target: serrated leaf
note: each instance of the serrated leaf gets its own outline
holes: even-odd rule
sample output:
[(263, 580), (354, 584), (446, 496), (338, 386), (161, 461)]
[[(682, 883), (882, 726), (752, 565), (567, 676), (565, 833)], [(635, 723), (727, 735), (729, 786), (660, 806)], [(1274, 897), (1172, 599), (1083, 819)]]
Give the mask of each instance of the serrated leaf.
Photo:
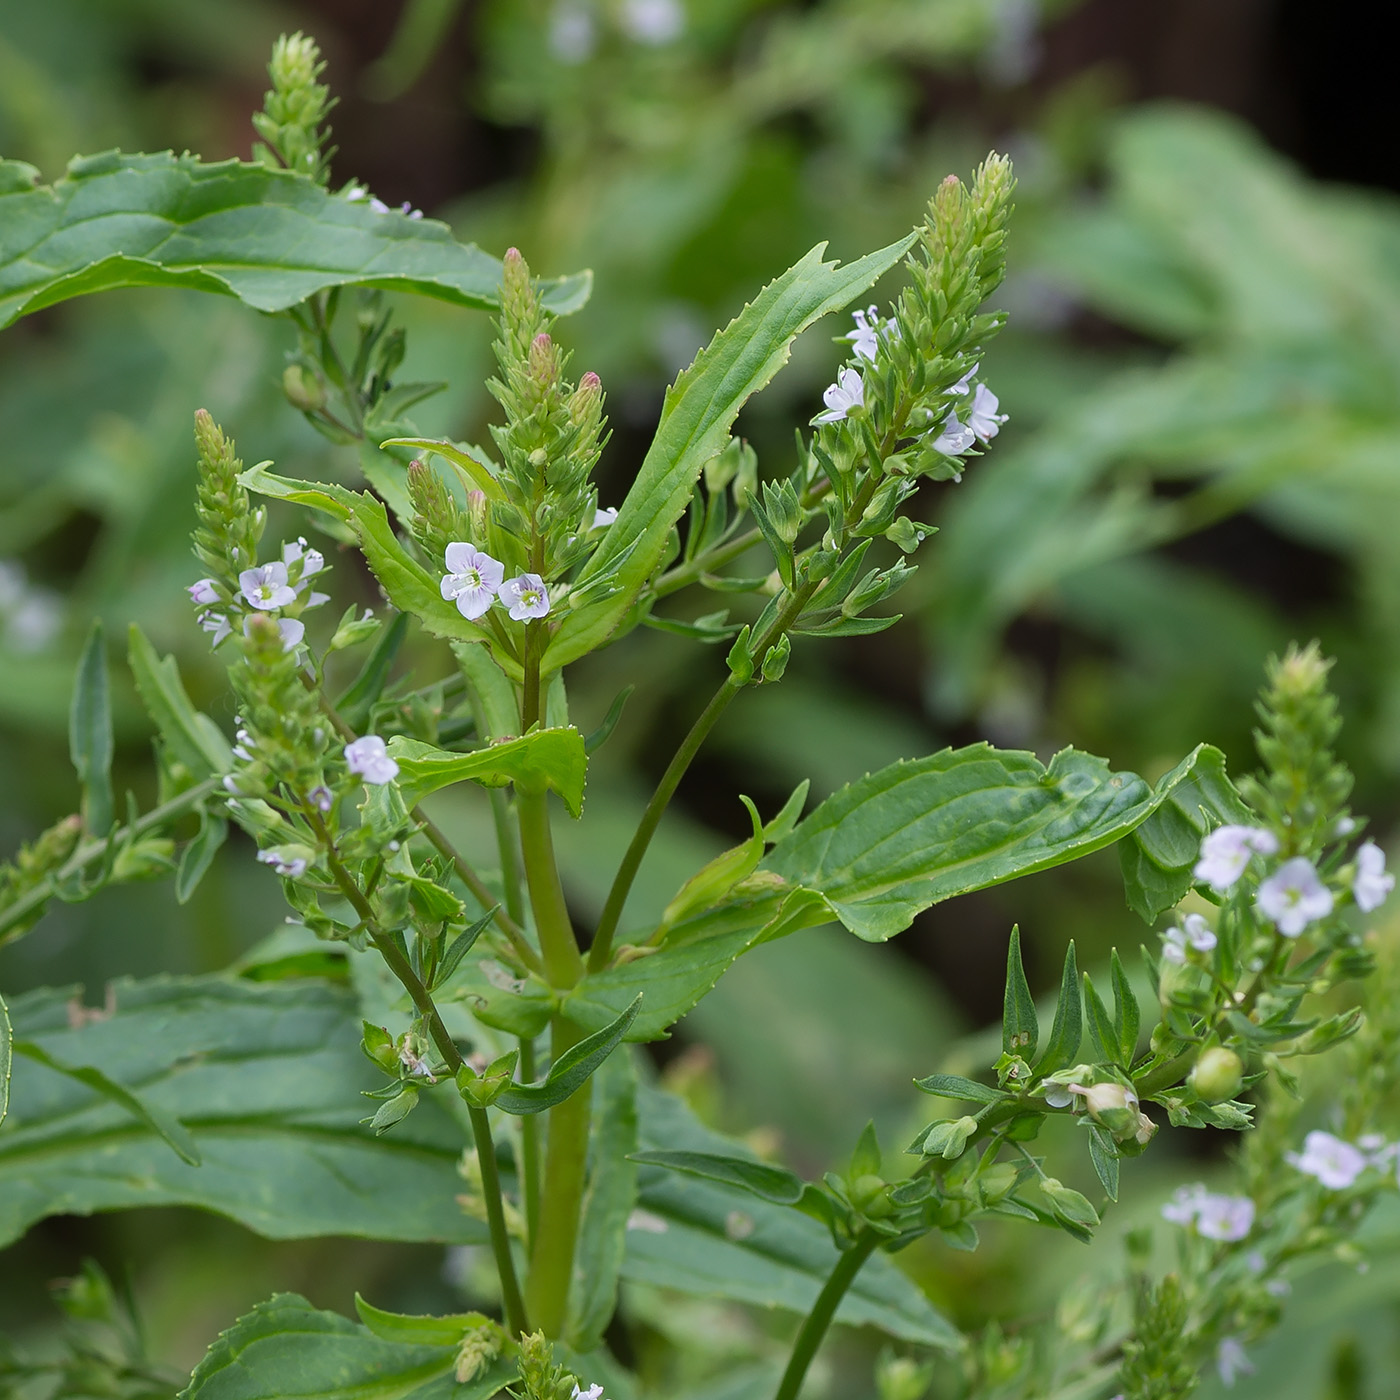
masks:
[(132, 623), (129, 630), (129, 661), (139, 694), (161, 737), (175, 758), (199, 780), (228, 772), (232, 765), (232, 755), (227, 740), (211, 719), (194, 708), (185, 691), (174, 656), (161, 658), (137, 624)]
[[(179, 1400), (488, 1400), (516, 1378), (516, 1365), (503, 1356), (482, 1377), (459, 1386), (453, 1374), (457, 1346), (409, 1342), (381, 1336), (334, 1313), (317, 1309), (297, 1294), (278, 1294), (258, 1305), (221, 1334), (197, 1366)], [(370, 1310), (377, 1321), (392, 1316)]]
[[(502, 264), (473, 245), (460, 244), (440, 221), (376, 213), (368, 203), (332, 194), (305, 176), (235, 159), (207, 164), (189, 155), (107, 153), (72, 160), (65, 176), (53, 185), (0, 192), (0, 325), (75, 296), (126, 286), (176, 286), (233, 296), (260, 312), (284, 311), (323, 289), (353, 285), (417, 293), (466, 307), (495, 308)], [(545, 307), (559, 315), (577, 309), (586, 301), (592, 278), (586, 273), (540, 285)]]
[(457, 753), (399, 735), (391, 739), (387, 752), (400, 764), (399, 783), (406, 804), (411, 807), (428, 794), (466, 779), (497, 787), (512, 784), (528, 792), (556, 791), (574, 818), (581, 816), (587, 761), (582, 735), (572, 727), (537, 729), (521, 737), (494, 743), (467, 753)]
[(1115, 947), (1110, 956), (1111, 978), (1115, 997), (1114, 1030), (1121, 1057), (1119, 1062), (1126, 1068), (1130, 1067), (1135, 1056), (1140, 1024), (1140, 1011), (1136, 996)]
[(678, 1150), (654, 1150), (635, 1153), (633, 1160), (642, 1164), (659, 1166), (730, 1186), (766, 1201), (780, 1205), (794, 1205), (801, 1200), (805, 1187), (803, 1181), (789, 1170), (746, 1157)]
[(826, 800), (769, 853), (761, 867), (824, 894), (843, 924), (863, 939), (880, 942), (907, 928), (916, 914), (944, 899), (1076, 859), (1124, 837), (1161, 806), (1206, 751), (1202, 745), (1154, 789), (1134, 773), (1112, 773), (1104, 760), (1072, 749), (1063, 750), (1046, 766), (1028, 752), (999, 750), (982, 743), (892, 765), (849, 785)]
[(1082, 1036), (1082, 1012), (1074, 941), (1070, 940), (1063, 969), (1061, 987), (1050, 1035), (1043, 1054), (1035, 1067), (1038, 1074), (1049, 1074), (1072, 1063), (1077, 1056)]
[(191, 1205), (229, 1216), (266, 1237), (289, 1239), (331, 1235), (479, 1244), (487, 1233), (456, 1206), (463, 1132), (431, 1098), (388, 1138), (377, 1139), (359, 1122), (364, 1110), (360, 1093), (383, 1082), (359, 1051), (362, 1030), (357, 1001), (350, 990), (304, 977), (292, 982), (256, 982), (217, 976), (114, 982), (115, 1014), (74, 1027), (69, 1025), (71, 990), (29, 992), (10, 1006), (16, 1032), (66, 1063), (98, 1065), (160, 1112), (183, 1123), (203, 1156), (198, 1169), (178, 1159), (152, 1130), (94, 1089), (38, 1065), (13, 1082), (9, 1117), (0, 1133), (0, 1245), (9, 1243), (44, 1216), (166, 1205)]
[(101, 837), (108, 833), (113, 823), (114, 807), (111, 773), (113, 753), (113, 731), (105, 643), (101, 619), (94, 622), (78, 664), (70, 710), (69, 730), (70, 756), (84, 791), (83, 803), (84, 825), (91, 835)]
[(545, 673), (559, 669), (602, 644), (618, 630), (663, 557), (671, 530), (689, 504), (700, 469), (726, 446), (732, 424), (746, 401), (769, 382), (787, 361), (794, 338), (823, 315), (842, 308), (903, 257), (914, 239), (912, 235), (843, 267), (820, 261), (825, 245), (819, 245), (766, 287), (720, 332), (667, 392), (658, 429), (636, 478), (599, 547), (580, 572), (576, 587), (612, 570), (626, 550), (631, 552), (616, 573), (609, 596), (567, 614), (549, 643), (541, 663)]
[(1018, 1055), (1029, 1062), (1035, 1055), (1039, 1038), (1039, 1025), (1035, 1005), (1024, 970), (1020, 947), (1019, 925), (1012, 928), (1008, 947), (1006, 980), (1005, 984), (1002, 1040), (1004, 1053)]
[(627, 1009), (608, 1025), (574, 1045), (555, 1061), (543, 1081), (533, 1085), (512, 1085), (492, 1100), (492, 1106), (515, 1115), (528, 1115), (541, 1112), (563, 1102), (579, 1089), (621, 1043), (636, 1016), (642, 1000), (640, 994)]
[(175, 888), (177, 903), (184, 904), (190, 899), (210, 867), (217, 853), (227, 840), (228, 822), (203, 808), (200, 813), (201, 825), (195, 837), (184, 847), (176, 874)]
[(960, 1076), (948, 1074), (936, 1074), (914, 1080), (915, 1086), (926, 1093), (957, 1100), (984, 1103), (994, 1103), (1010, 1096), (1003, 1091)]
[[(765, 1201), (723, 1183), (646, 1165), (639, 1174), (639, 1212), (629, 1228), (623, 1278), (707, 1297), (716, 1297), (806, 1314), (839, 1257), (827, 1226), (802, 1211)], [(849, 1325), (870, 1325), (903, 1340), (952, 1350), (962, 1345), (958, 1332), (887, 1257), (878, 1253), (865, 1263), (837, 1310), (836, 1319)], [(743, 1158), (743, 1146), (703, 1127), (680, 1099), (657, 1089), (639, 1090), (640, 1138), (643, 1151), (682, 1151)]]
[(1119, 1043), (1114, 1027), (1114, 1023), (1092, 983), (1090, 975), (1086, 970), (1083, 976), (1084, 1007), (1087, 1014), (1090, 1032), (1096, 1049), (1095, 1059), (1104, 1063), (1117, 1063), (1119, 1059)]

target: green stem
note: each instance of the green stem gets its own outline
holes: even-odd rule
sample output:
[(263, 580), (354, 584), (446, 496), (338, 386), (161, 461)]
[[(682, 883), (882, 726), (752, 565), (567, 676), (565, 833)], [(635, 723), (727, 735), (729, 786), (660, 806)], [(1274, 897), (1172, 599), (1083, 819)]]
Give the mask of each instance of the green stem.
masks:
[(506, 906), (509, 916), (517, 925), (522, 923), (524, 916), (521, 889), (521, 880), (515, 832), (512, 827), (509, 800), (505, 791), (499, 788), (492, 788), (488, 790), (499, 853)]
[(795, 1341), (790, 1358), (774, 1400), (796, 1400), (811, 1362), (829, 1327), (841, 1300), (853, 1282), (859, 1271), (879, 1242), (879, 1236), (866, 1227), (841, 1256), (804, 1321)]
[[(531, 1114), (520, 1118), (522, 1195), (527, 1225), (527, 1239), (532, 1243), (537, 1238), (540, 1197), (540, 1149), (539, 1116)], [(522, 1081), (532, 1083), (536, 1078), (535, 1042), (533, 1036), (521, 1036), (520, 1041), (519, 1075)]]
[(112, 845), (138, 838), (180, 816), (220, 790), (223, 779), (217, 776), (209, 778), (153, 809), (130, 825), (118, 828), (106, 837), (83, 845), (54, 873), (26, 892), (0, 912), (0, 945), (9, 940), (10, 931), (53, 896), (58, 885), (76, 875), (107, 852)]

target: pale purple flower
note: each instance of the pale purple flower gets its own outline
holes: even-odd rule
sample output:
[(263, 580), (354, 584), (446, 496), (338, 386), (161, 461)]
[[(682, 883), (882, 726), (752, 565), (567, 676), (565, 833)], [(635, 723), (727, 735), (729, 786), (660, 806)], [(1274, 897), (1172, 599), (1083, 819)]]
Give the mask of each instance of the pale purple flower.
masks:
[(839, 421), (847, 417), (852, 409), (863, 405), (863, 381), (859, 372), (851, 368), (842, 368), (838, 373), (836, 382), (828, 387), (823, 394), (823, 400), (827, 407), (827, 411), (819, 414), (811, 421), (815, 424), (819, 424)]
[(945, 420), (943, 430), (932, 443), (933, 449), (949, 456), (958, 456), (971, 449), (975, 441), (975, 435), (971, 426), (962, 424), (955, 413), (950, 412)]
[(985, 442), (996, 436), (1010, 415), (998, 413), (999, 399), (985, 384), (978, 384), (972, 403), (967, 411), (967, 424), (977, 438)]
[(207, 611), (198, 615), (197, 621), (202, 630), (212, 634), (211, 647), (216, 647), (227, 637), (231, 634), (232, 629), (226, 614), (212, 611)]
[(333, 795), (328, 787), (319, 784), (308, 793), (308, 799), (317, 809), (323, 813), (329, 812), (333, 804)]
[(385, 741), (378, 735), (368, 735), (353, 741), (345, 746), (344, 757), (350, 771), (360, 775), (366, 783), (377, 785), (387, 784), (397, 777), (400, 768), (395, 760), (387, 755)]
[(271, 865), (279, 876), (292, 879), (297, 879), (304, 875), (308, 865), (307, 859), (299, 856), (294, 856), (275, 848), (257, 852), (257, 861)]
[(469, 620), (475, 620), (487, 612), (501, 588), (505, 566), (469, 542), (449, 543), (445, 552), (446, 573), (442, 578), (440, 588), (444, 599), (455, 600), (459, 611)]
[(1249, 1198), (1206, 1193), (1199, 1205), (1196, 1218), (1196, 1229), (1201, 1236), (1217, 1241), (1234, 1242), (1244, 1239), (1252, 1228), (1256, 1210), (1254, 1202)]
[(1325, 1131), (1313, 1130), (1304, 1139), (1303, 1153), (1287, 1153), (1287, 1160), (1301, 1172), (1312, 1177), (1331, 1190), (1342, 1190), (1351, 1186), (1368, 1164), (1367, 1155), (1357, 1147)]
[(1261, 883), (1256, 900), (1256, 909), (1277, 926), (1280, 933), (1287, 937), (1297, 937), (1308, 924), (1331, 913), (1334, 902), (1334, 895), (1321, 881), (1312, 863), (1303, 857), (1295, 857), (1286, 862), (1271, 876)]
[(1187, 959), (1187, 947), (1202, 952), (1209, 952), (1216, 946), (1217, 938), (1202, 915), (1192, 913), (1185, 916), (1181, 927), (1170, 927), (1163, 935), (1163, 957), (1176, 964), (1184, 964)]
[(602, 1385), (596, 1383), (583, 1390), (575, 1383), (572, 1395), (572, 1400), (604, 1400)]
[(250, 605), (261, 610), (275, 610), (286, 606), (295, 601), (296, 593), (289, 585), (286, 563), (275, 561), (243, 571), (239, 575), (240, 589)]
[(1337, 820), (1334, 829), (1334, 835), (1340, 838), (1351, 834), (1356, 828), (1358, 824), (1356, 820), (1349, 816), (1343, 816)]
[(219, 602), (219, 596), (213, 580), (209, 578), (203, 578), (188, 586), (187, 591), (192, 601), (197, 604), (205, 605)]
[(872, 304), (869, 308), (853, 312), (856, 329), (846, 337), (851, 343), (856, 356), (873, 362), (876, 358), (879, 337), (881, 326), (876, 307)]
[(1359, 909), (1368, 913), (1379, 907), (1395, 887), (1395, 876), (1385, 872), (1385, 854), (1374, 842), (1368, 841), (1359, 846), (1356, 857), (1357, 872), (1352, 885), (1353, 896)]
[(550, 605), (548, 592), (539, 574), (525, 573), (507, 581), (501, 586), (500, 595), (503, 601), (507, 603), (510, 617), (519, 622), (543, 617), (548, 613)]
[[(305, 625), (300, 620), (291, 618), (278, 618), (277, 625), (285, 651), (292, 651), (303, 642), (305, 634)], [(252, 614), (244, 618), (244, 633), (249, 636), (252, 619)]]
[(251, 762), (254, 756), (248, 747), (256, 742), (247, 729), (240, 726), (236, 732), (236, 742), (232, 749), (234, 756), (245, 762)]
[(976, 374), (981, 363), (977, 362), (966, 372), (962, 378), (946, 392), (960, 396), (968, 393), (972, 376)]
[(296, 541), (283, 544), (282, 557), (283, 564), (290, 566), (299, 559), (302, 563), (300, 578), (304, 580), (321, 571), (325, 566), (324, 557), (320, 551), (308, 547), (305, 537), (299, 537)]
[(679, 37), (685, 28), (685, 13), (679, 0), (624, 0), (618, 15), (619, 24), (628, 37), (637, 43), (649, 46), (662, 46), (670, 43)]
[(614, 523), (618, 515), (618, 507), (596, 508), (591, 528), (596, 529), (603, 528)]
[(1272, 855), (1278, 851), (1278, 842), (1273, 833), (1263, 828), (1241, 825), (1223, 825), (1208, 834), (1202, 841), (1200, 858), (1193, 871), (1195, 877), (1211, 885), (1217, 892), (1224, 893), (1232, 887), (1244, 872), (1252, 854)]
[(1161, 1207), (1161, 1215), (1167, 1221), (1187, 1228), (1195, 1222), (1201, 1201), (1207, 1194), (1203, 1185), (1197, 1183), (1192, 1185), (1178, 1188), (1169, 1202)]
[(410, 1077), (426, 1079), (430, 1083), (436, 1083), (436, 1077), (432, 1074), (429, 1062), (425, 1056), (417, 1054), (409, 1043), (406, 1041), (399, 1049), (398, 1055), (399, 1061)]
[(1235, 1337), (1226, 1337), (1219, 1344), (1216, 1361), (1217, 1370), (1223, 1384), (1228, 1387), (1232, 1387), (1239, 1376), (1254, 1374), (1255, 1366), (1249, 1359), (1241, 1343)]
[(386, 214), (391, 211), (388, 205), (376, 197), (370, 197), (369, 202), (369, 206), (372, 211), (379, 214)]

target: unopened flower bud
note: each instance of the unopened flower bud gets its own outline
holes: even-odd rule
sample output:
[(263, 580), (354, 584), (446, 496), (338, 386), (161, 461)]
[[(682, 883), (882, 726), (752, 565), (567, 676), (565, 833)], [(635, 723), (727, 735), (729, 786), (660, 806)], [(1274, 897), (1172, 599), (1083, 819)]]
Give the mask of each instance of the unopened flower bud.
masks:
[(1139, 1119), (1138, 1100), (1133, 1091), (1120, 1084), (1111, 1081), (1074, 1090), (1082, 1095), (1085, 1106), (1090, 1115), (1117, 1137), (1126, 1137), (1137, 1133)]
[(1190, 1085), (1203, 1102), (1212, 1104), (1233, 1099), (1242, 1085), (1243, 1067), (1239, 1055), (1226, 1047), (1216, 1046), (1203, 1051), (1189, 1077)]
[(1158, 1130), (1158, 1125), (1144, 1113), (1138, 1112), (1138, 1123), (1134, 1138), (1137, 1143), (1144, 1146), (1155, 1136)]
[(467, 512), (471, 528), (471, 535), (474, 540), (484, 540), (487, 536), (487, 512), (488, 501), (484, 491), (473, 489), (466, 493)]
[(869, 1218), (877, 1219), (887, 1215), (892, 1211), (892, 1206), (887, 1197), (887, 1183), (876, 1174), (866, 1174), (857, 1178), (851, 1187), (851, 1199), (854, 1206)]
[(314, 412), (322, 408), (326, 401), (325, 391), (318, 378), (299, 364), (294, 363), (286, 366), (281, 379), (285, 396), (292, 405), (303, 412)]

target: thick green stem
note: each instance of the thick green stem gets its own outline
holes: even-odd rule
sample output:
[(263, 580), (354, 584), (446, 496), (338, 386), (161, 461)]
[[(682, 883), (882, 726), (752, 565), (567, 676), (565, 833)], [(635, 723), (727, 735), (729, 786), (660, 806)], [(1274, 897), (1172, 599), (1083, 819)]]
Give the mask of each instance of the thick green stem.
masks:
[[(591, 1114), (591, 1081), (586, 1082), (574, 1095), (549, 1111), (548, 1137), (538, 1227), (532, 1236), (528, 1297), (530, 1312), (537, 1326), (549, 1337), (558, 1338), (564, 1331), (584, 1189)], [(566, 1017), (556, 1015), (551, 1024), (551, 1053), (556, 1060), (583, 1037), (584, 1032)]]
[(774, 1400), (796, 1400), (811, 1362), (827, 1331), (841, 1301), (863, 1265), (879, 1242), (879, 1236), (867, 1228), (841, 1256), (798, 1333), (790, 1358)]

